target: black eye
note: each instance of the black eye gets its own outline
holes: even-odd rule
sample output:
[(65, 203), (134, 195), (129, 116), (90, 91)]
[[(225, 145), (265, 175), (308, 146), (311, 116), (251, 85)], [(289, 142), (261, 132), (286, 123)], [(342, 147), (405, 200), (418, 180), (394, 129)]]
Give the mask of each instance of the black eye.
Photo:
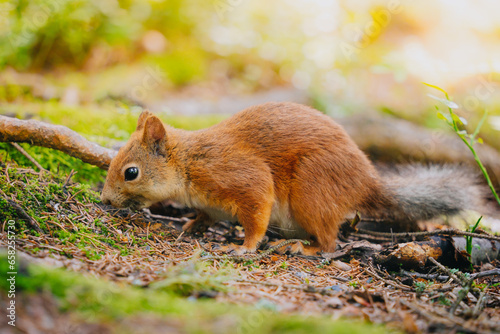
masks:
[(131, 167), (127, 169), (126, 168), (125, 175), (125, 179), (126, 181), (130, 181), (136, 179), (138, 175), (139, 171), (140, 170), (136, 167)]

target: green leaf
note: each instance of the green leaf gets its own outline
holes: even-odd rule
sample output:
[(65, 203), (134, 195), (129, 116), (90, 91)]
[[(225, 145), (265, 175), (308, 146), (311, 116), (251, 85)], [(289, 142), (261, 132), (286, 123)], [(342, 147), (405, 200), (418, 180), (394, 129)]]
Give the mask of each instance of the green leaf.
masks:
[(480, 217), (475, 224), (476, 225), (471, 226), (470, 232), (474, 233), (477, 228), (483, 217), (484, 216), (480, 216)]
[(437, 113), (437, 117), (440, 119), (447, 121), (448, 119), (442, 112), (438, 111)]
[(484, 143), (483, 139), (479, 137), (479, 139), (478, 137), (476, 141), (480, 144), (483, 144)]
[[(478, 135), (480, 130), (486, 119), (488, 115), (488, 111), (486, 109), (483, 116), (477, 126), (472, 136), (472, 138), (474, 138)], [(482, 138), (481, 141), (480, 143), (482, 143)], [(478, 141), (479, 143), (479, 138)]]
[(457, 115), (453, 113), (452, 112), (451, 116), (455, 122), (455, 123), (459, 124), (463, 124), (462, 119), (462, 118)]
[(449, 108), (454, 109), (458, 109), (459, 107), (456, 103), (448, 99), (445, 99), (437, 97), (431, 94), (426, 94), (430, 97), (444, 104)]
[(447, 114), (443, 114), (443, 113), (439, 111), (438, 113), (437, 111), (437, 116), (438, 118), (443, 120), (447, 122), (449, 124), (453, 123), (452, 122), (451, 117)]
[(447, 92), (441, 88), (437, 86), (433, 85), (423, 82), (422, 82), (423, 84), (435, 89), (439, 90), (440, 91), (445, 94), (446, 98), (449, 99)]

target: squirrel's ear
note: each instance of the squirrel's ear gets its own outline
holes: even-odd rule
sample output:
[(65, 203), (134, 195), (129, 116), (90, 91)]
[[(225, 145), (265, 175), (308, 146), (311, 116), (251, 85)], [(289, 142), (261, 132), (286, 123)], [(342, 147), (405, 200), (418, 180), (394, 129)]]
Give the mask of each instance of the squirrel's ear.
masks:
[(165, 128), (163, 124), (159, 118), (155, 116), (149, 116), (144, 123), (144, 131), (142, 139), (142, 142), (154, 152), (154, 154), (161, 155), (165, 155), (166, 144), (167, 136)]
[(153, 115), (150, 111), (146, 110), (142, 111), (139, 117), (136, 130), (139, 130), (143, 128), (146, 121), (149, 116), (153, 116)]

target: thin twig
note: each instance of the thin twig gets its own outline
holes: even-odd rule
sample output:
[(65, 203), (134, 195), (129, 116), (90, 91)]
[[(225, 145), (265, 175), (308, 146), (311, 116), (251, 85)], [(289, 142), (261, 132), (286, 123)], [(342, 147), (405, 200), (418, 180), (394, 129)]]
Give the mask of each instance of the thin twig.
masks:
[(166, 220), (176, 222), (185, 223), (191, 220), (185, 217), (179, 218), (161, 215), (151, 213), (149, 209), (143, 209), (143, 210), (147, 215), (148, 216), (155, 219)]
[(181, 232), (179, 236), (177, 238), (174, 243), (174, 245), (177, 245), (178, 243), (182, 238), (185, 232), (183, 232), (185, 231)]
[[(310, 293), (318, 293), (324, 295), (334, 295), (338, 292), (323, 288), (315, 287), (311, 285), (305, 285), (283, 284), (264, 281), (249, 280), (243, 279), (236, 279), (235, 281), (239, 283), (244, 283), (260, 285), (277, 287), (289, 289), (294, 289)], [(335, 279), (339, 280), (343, 282), (347, 282), (349, 280), (339, 277), (332, 277)]]
[(66, 188), (70, 181), (73, 176), (77, 173), (76, 171), (72, 169), (66, 179), (63, 185), (63, 189), (67, 189)]
[(475, 279), (479, 278), (493, 275), (497, 275), (500, 276), (500, 268), (496, 268), (494, 269), (477, 273), (470, 275), (471, 279)]
[(44, 168), (26, 151), (17, 143), (13, 142), (10, 142), (11, 145), (15, 148), (22, 154), (40, 170), (40, 171), (44, 172), (48, 171)]
[(475, 306), (473, 310), (472, 316), (473, 318), (477, 318), (478, 317), (485, 306), (488, 299), (488, 296), (485, 291), (482, 291)]
[(460, 304), (465, 298), (468, 294), (471, 288), (471, 284), (467, 284), (467, 285), (458, 291), (458, 295), (455, 301), (452, 305), (449, 311), (450, 314), (455, 314), (456, 309), (457, 309)]
[[(410, 272), (403, 269), (401, 269), (400, 274), (404, 276), (422, 278), (427, 280), (431, 280), (446, 281), (450, 278), (446, 275), (432, 274), (425, 274), (417, 272)], [(470, 275), (470, 278), (474, 280), (478, 278), (495, 275), (500, 276), (500, 268), (496, 268), (494, 269), (473, 274)]]
[(468, 282), (460, 278), (456, 275), (451, 270), (447, 268), (432, 257), (427, 258), (433, 263), (442, 271), (446, 273), (454, 280), (459, 284), (462, 286), (466, 286)]
[(400, 274), (404, 276), (420, 278), (428, 280), (448, 281), (449, 277), (450, 276), (435, 274), (424, 274), (417, 272), (410, 272), (403, 269), (400, 269)]
[(375, 272), (375, 271), (373, 267), (361, 264), (365, 272), (369, 275), (377, 279), (382, 281), (388, 285), (390, 285), (398, 289), (400, 289), (404, 291), (409, 291), (413, 292), (414, 291), (412, 288), (404, 286), (395, 282), (385, 279)]

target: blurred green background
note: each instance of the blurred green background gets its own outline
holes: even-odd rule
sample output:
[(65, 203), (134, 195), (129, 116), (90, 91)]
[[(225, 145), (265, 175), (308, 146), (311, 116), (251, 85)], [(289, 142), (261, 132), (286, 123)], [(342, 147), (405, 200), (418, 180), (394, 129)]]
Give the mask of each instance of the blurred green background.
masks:
[[(494, 1), (406, 0), (371, 1), (325, 0), (215, 0), (211, 1), (179, 0), (40, 0), (22, 1), (0, 1), (0, 114), (25, 118), (34, 118), (65, 125), (104, 145), (127, 139), (141, 110), (147, 108), (159, 113), (164, 120), (175, 126), (191, 129), (206, 127), (248, 106), (267, 101), (293, 101), (310, 104), (334, 117), (343, 117), (354, 113), (381, 112), (431, 127), (447, 127), (436, 116), (434, 103), (426, 94), (439, 94), (421, 83), (426, 82), (443, 87), (462, 108), (457, 112), (468, 120), (473, 129), (487, 107), (491, 114), (483, 128), (484, 141), (500, 149), (498, 137), (500, 129), (500, 4)], [(57, 153), (41, 149), (27, 148), (50, 169), (71, 169), (77, 162)], [(0, 157), (22, 157), (6, 144), (0, 144)], [(94, 171), (93, 167), (81, 165), (77, 167)]]

